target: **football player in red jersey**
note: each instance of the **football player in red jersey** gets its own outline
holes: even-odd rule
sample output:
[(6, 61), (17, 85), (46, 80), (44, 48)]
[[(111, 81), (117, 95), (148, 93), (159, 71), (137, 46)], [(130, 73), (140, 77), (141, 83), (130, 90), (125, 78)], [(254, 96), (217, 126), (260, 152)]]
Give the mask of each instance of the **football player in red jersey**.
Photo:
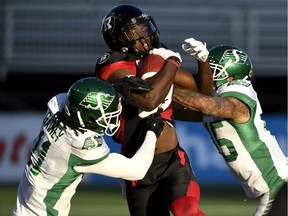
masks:
[[(122, 152), (126, 157), (131, 157), (142, 143), (144, 136), (142, 114), (160, 111), (164, 124), (164, 131), (157, 141), (154, 159), (148, 172), (142, 180), (136, 181), (125, 181), (126, 193), (130, 214), (134, 216), (170, 216), (170, 211), (176, 216), (185, 216), (204, 215), (199, 208), (200, 190), (190, 164), (188, 156), (180, 146), (175, 129), (172, 107), (172, 98), (171, 87), (176, 86), (210, 95), (212, 91), (213, 84), (210, 67), (207, 59), (209, 54), (205, 44), (192, 38), (185, 40), (183, 49), (198, 60), (198, 71), (195, 76), (179, 68), (182, 60), (180, 54), (164, 48), (159, 39), (159, 31), (153, 18), (134, 5), (124, 4), (115, 7), (104, 16), (102, 23), (102, 34), (106, 44), (112, 50), (103, 54), (96, 64), (95, 75), (112, 83), (121, 95), (123, 108), (121, 116), (121, 126), (119, 130), (112, 138), (122, 145)], [(139, 78), (139, 67), (148, 54), (161, 56), (163, 60), (158, 62), (163, 65), (159, 71), (153, 71), (155, 75), (148, 78), (146, 82)], [(139, 87), (143, 86), (143, 91), (139, 92)], [(134, 86), (138, 86), (136, 91)]]

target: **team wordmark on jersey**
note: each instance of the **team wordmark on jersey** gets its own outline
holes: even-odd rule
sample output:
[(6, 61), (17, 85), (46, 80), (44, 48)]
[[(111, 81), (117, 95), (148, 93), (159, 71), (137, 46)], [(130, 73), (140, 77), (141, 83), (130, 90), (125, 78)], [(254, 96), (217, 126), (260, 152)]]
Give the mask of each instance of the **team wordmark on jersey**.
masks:
[(57, 141), (60, 137), (64, 135), (63, 129), (60, 125), (56, 120), (54, 115), (50, 112), (48, 112), (45, 117), (43, 122), (43, 126), (44, 128), (50, 136), (54, 141), (54, 142), (58, 142)]

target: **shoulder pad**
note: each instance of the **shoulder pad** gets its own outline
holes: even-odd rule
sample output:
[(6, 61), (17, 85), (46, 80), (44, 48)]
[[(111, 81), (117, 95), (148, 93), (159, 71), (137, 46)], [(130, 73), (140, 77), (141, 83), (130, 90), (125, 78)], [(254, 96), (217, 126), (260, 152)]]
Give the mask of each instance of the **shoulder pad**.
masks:
[(116, 51), (111, 51), (113, 52), (107, 52), (102, 55), (98, 60), (95, 67), (95, 72), (99, 71), (102, 68), (113, 63), (121, 61), (134, 61), (141, 58), (141, 57), (137, 55), (124, 53)]

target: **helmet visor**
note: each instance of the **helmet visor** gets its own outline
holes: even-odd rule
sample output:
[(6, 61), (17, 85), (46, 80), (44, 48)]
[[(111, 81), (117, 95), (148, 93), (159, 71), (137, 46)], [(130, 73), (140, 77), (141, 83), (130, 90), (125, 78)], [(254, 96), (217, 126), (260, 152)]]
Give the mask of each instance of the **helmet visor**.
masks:
[(141, 53), (142, 51), (146, 52), (153, 48), (152, 45), (154, 44), (157, 33), (157, 29), (150, 18), (146, 15), (142, 15), (141, 17), (137, 18), (133, 18), (131, 23), (122, 29), (122, 34), (123, 36), (122, 41), (130, 47), (132, 47), (137, 53)]

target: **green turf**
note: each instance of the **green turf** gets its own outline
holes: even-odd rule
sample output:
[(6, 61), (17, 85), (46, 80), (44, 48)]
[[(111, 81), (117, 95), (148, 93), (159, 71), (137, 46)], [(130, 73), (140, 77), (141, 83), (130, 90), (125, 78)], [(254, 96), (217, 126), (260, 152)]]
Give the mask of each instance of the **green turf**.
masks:
[[(72, 200), (70, 215), (71, 216), (128, 216), (128, 209), (126, 203), (121, 196), (120, 188), (113, 189), (109, 188), (97, 187), (84, 188), (80, 187), (77, 191)], [(257, 205), (257, 200), (245, 200), (245, 196), (239, 188), (231, 188), (219, 185), (217, 189), (210, 187), (202, 187), (203, 188), (201, 195), (200, 207), (204, 213), (208, 216), (251, 216)], [(9, 187), (0, 187), (0, 215), (7, 216), (11, 215), (12, 208), (16, 198), (16, 187)]]

